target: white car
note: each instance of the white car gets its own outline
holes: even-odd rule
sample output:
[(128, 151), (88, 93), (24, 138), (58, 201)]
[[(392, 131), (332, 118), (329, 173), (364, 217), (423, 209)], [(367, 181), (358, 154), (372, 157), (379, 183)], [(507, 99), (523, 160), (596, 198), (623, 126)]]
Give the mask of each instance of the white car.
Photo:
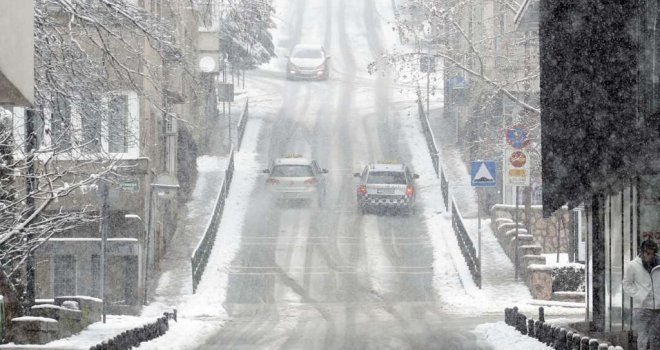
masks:
[(414, 180), (419, 178), (419, 175), (413, 174), (405, 164), (394, 161), (381, 161), (376, 163), (367, 165), (361, 173), (355, 173), (354, 176), (360, 178), (360, 180), (357, 190), (357, 203), (360, 213), (364, 214), (369, 211), (373, 210), (379, 212), (397, 211), (408, 215), (415, 214), (416, 187)]
[(311, 203), (317, 203), (320, 208), (325, 198), (326, 190), (325, 174), (328, 170), (320, 167), (315, 160), (308, 159), (296, 154), (289, 154), (276, 159), (272, 163), (270, 167), (262, 172), (269, 174), (265, 184), (267, 192), (277, 200), (284, 201), (303, 201)]
[(322, 46), (314, 45), (305, 45), (299, 44), (294, 47), (290, 55), (287, 56), (288, 60), (286, 73), (287, 79), (294, 79), (298, 78), (311, 79), (327, 80), (329, 76), (329, 57)]

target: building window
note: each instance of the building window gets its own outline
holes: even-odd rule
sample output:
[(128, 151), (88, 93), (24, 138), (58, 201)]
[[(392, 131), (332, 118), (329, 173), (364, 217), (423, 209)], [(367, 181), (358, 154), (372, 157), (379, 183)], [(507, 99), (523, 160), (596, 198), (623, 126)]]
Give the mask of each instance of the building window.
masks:
[(129, 134), (127, 129), (129, 116), (128, 103), (128, 96), (121, 94), (109, 97), (108, 102), (108, 112), (109, 128), (108, 133), (109, 153), (126, 153), (128, 150), (128, 138)]
[(73, 132), (72, 127), (71, 108), (69, 102), (64, 96), (57, 94), (53, 100), (50, 123), (51, 137), (51, 144), (54, 150), (61, 151), (65, 151), (71, 148), (72, 144), (72, 134)]
[(68, 296), (76, 294), (76, 274), (75, 257), (72, 255), (56, 255), (54, 258), (54, 269), (53, 273), (54, 279), (54, 284), (53, 288), (54, 296)]
[(139, 157), (139, 102), (137, 94), (132, 91), (112, 92), (104, 98), (104, 106), (106, 107), (107, 117), (103, 122), (101, 131), (103, 136), (101, 138), (103, 150), (113, 154), (122, 154), (131, 157)]

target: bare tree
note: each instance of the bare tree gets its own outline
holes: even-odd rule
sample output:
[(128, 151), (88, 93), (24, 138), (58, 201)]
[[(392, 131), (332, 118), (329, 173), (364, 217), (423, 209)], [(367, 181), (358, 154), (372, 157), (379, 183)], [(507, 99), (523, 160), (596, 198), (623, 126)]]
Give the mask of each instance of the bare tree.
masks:
[[(33, 251), (52, 236), (98, 221), (98, 213), (93, 204), (74, 211), (66, 210), (57, 202), (75, 191), (94, 191), (101, 181), (115, 182), (122, 172), (122, 163), (112, 154), (139, 141), (139, 135), (130, 134), (128, 123), (133, 121), (118, 117), (132, 98), (144, 99), (162, 113), (169, 113), (164, 92), (167, 88), (167, 67), (174, 67), (194, 81), (193, 69), (185, 58), (190, 53), (183, 43), (174, 43), (173, 26), (156, 13), (151, 13), (124, 0), (35, 0), (35, 105), (22, 119), (20, 115), (10, 116), (0, 107), (0, 232), (0, 293), (24, 301), (26, 262)], [(14, 139), (12, 129), (20, 134), (26, 125), (31, 133)], [(134, 97), (124, 95), (124, 91), (132, 91)], [(26, 120), (23, 126), (16, 120)]]

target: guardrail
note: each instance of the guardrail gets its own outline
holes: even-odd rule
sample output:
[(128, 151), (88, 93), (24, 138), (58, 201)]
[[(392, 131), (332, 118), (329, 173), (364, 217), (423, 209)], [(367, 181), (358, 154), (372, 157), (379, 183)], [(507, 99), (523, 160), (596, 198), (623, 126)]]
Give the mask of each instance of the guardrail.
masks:
[(237, 125), (237, 151), (240, 151), (240, 149), (243, 137), (246, 127), (248, 119), (248, 106), (249, 102), (246, 98), (245, 104)]
[(123, 332), (110, 339), (90, 347), (90, 350), (127, 350), (139, 347), (142, 342), (149, 341), (165, 334), (169, 329), (169, 320), (173, 319), (176, 323), (177, 319), (177, 312), (175, 308), (172, 313), (166, 312), (154, 322), (135, 328)]
[(192, 275), (193, 285), (193, 293), (195, 293), (208, 261), (208, 259), (213, 247), (224, 208), (226, 198), (232, 181), (234, 170), (234, 151), (232, 147), (230, 153), (229, 162), (221, 188), (215, 202), (212, 216), (206, 228), (204, 235), (197, 245), (191, 256)]
[(437, 178), (440, 174), (440, 167), (439, 154), (438, 150), (431, 127), (423, 107), (421, 96), (418, 90), (417, 94), (418, 96), (418, 113), (419, 117), (424, 133), (426, 141)]
[(455, 202), (452, 197), (452, 227), (457, 238), (461, 252), (467, 264), (472, 276), (473, 280), (478, 287), (481, 288), (481, 272), (480, 257), (477, 257), (476, 251), (473, 243), (464, 225), (462, 216)]

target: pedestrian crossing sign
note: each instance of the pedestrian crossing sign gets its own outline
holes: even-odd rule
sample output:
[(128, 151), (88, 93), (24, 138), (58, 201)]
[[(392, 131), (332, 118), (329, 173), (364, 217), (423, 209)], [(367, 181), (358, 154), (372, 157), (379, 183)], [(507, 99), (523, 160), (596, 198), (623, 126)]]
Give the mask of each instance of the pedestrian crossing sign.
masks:
[(471, 166), (471, 185), (474, 187), (496, 187), (496, 165), (494, 161), (486, 160), (480, 160), (478, 161), (472, 161)]

